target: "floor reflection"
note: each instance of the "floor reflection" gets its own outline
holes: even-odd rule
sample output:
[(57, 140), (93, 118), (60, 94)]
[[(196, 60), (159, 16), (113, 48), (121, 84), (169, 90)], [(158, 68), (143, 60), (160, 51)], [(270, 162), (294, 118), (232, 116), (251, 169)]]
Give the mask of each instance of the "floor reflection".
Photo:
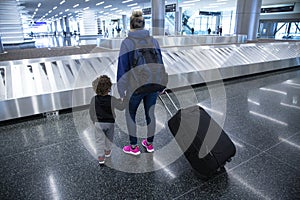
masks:
[(86, 39), (83, 40), (79, 38), (79, 36), (64, 37), (62, 36), (46, 36), (42, 37), (36, 37), (32, 39), (36, 42), (35, 43), (36, 48), (44, 48), (57, 47), (76, 46), (93, 44), (97, 44), (97, 40), (96, 38)]

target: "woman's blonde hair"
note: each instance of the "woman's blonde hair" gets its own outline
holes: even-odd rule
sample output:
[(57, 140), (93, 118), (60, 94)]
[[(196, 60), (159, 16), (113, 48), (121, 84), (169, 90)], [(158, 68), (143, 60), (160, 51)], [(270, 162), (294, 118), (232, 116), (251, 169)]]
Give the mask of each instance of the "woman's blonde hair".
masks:
[(108, 94), (108, 93), (111, 89), (112, 83), (110, 79), (107, 75), (102, 75), (98, 77), (97, 77), (92, 83), (93, 88), (96, 94), (99, 95), (103, 96), (107, 94)]
[(131, 16), (130, 19), (130, 28), (133, 29), (143, 29), (145, 25), (145, 21), (143, 16), (141, 15), (143, 15), (142, 11), (138, 10), (134, 10), (136, 11), (133, 11)]

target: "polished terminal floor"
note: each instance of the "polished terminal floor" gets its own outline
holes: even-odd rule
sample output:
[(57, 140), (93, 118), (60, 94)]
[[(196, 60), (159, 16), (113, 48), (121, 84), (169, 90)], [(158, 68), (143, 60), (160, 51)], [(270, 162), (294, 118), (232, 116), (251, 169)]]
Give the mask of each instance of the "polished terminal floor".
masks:
[[(174, 142), (173, 137), (166, 126), (166, 121), (170, 117), (159, 100), (156, 104), (156, 113), (158, 124), (154, 144), (156, 150), (153, 154), (147, 153), (142, 148), (142, 154), (136, 157), (124, 154), (121, 150), (123, 146), (128, 144), (123, 111), (118, 111), (115, 129), (114, 147), (111, 157), (107, 159), (105, 166), (99, 166), (96, 158), (94, 137), (91, 123), (89, 119), (87, 109), (75, 109), (71, 112), (61, 112), (59, 116), (51, 116), (47, 118), (34, 118), (18, 120), (0, 125), (0, 136), (1, 146), (0, 161), (1, 165), (0, 198), (5, 199), (276, 199), (285, 200), (300, 199), (300, 67), (291, 69), (251, 76), (174, 91), (171, 95), (175, 94), (181, 106), (199, 103), (221, 124), (224, 118), (224, 128), (237, 147), (237, 153), (230, 163), (226, 164), (226, 172), (220, 174), (209, 180), (202, 180), (193, 171), (191, 167)], [(138, 111), (138, 121), (140, 138), (144, 136), (143, 110)]]
[(18, 60), (23, 59), (42, 58), (72, 55), (85, 54), (102, 52), (104, 50), (97, 47), (96, 42), (97, 44), (97, 39), (84, 40), (78, 39), (78, 35), (76, 38), (75, 36), (71, 37), (65, 38), (61, 36), (53, 37), (55, 36), (46, 36), (44, 37), (39, 37), (33, 38), (35, 48), (24, 45), (24, 48), (19, 46), (12, 45), (4, 45), (5, 54), (0, 54), (0, 61)]

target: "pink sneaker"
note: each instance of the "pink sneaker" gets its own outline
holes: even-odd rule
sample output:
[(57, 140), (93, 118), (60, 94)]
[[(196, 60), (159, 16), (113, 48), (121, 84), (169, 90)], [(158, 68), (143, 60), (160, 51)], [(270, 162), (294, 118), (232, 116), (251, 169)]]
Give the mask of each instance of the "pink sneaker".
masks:
[(124, 146), (123, 148), (123, 152), (128, 153), (126, 154), (139, 155), (141, 153), (138, 146), (137, 145), (135, 149), (132, 149), (131, 145), (127, 145), (129, 146)]
[(151, 144), (147, 145), (149, 144), (147, 142), (145, 138), (142, 142), (142, 145), (146, 148), (147, 152), (153, 152), (154, 150), (153, 145)]

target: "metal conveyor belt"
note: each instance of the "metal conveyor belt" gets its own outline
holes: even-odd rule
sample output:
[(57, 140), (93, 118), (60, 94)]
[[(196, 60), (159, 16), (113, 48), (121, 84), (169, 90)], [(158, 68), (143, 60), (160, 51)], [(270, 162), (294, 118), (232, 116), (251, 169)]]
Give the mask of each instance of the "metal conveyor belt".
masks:
[[(1, 109), (0, 120), (1, 121), (69, 108), (89, 104), (91, 98), (94, 94), (91, 88), (91, 83), (95, 78), (101, 74), (106, 74), (112, 78), (112, 82), (116, 84), (116, 79), (118, 51), (110, 51), (101, 53), (72, 56), (55, 57), (4, 62), (0, 62), (0, 105)], [(283, 42), (281, 43), (236, 44), (215, 46), (196, 46), (168, 47), (162, 48), (163, 59), (169, 74), (169, 88), (175, 88), (207, 82), (274, 70), (298, 66), (300, 62), (300, 42)]]

